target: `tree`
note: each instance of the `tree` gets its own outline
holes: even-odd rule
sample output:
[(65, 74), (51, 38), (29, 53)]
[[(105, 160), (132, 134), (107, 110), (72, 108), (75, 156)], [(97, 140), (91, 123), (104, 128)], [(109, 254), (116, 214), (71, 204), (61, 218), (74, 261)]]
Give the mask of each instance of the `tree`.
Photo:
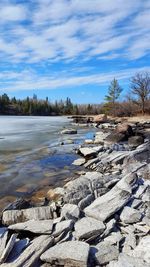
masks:
[(150, 74), (147, 72), (143, 72), (145, 73), (136, 73), (131, 79), (131, 92), (135, 95), (136, 95), (138, 99), (141, 106), (141, 109), (143, 115), (145, 112), (145, 107), (146, 101), (147, 101), (150, 94)]
[(122, 89), (119, 84), (117, 80), (114, 78), (111, 82), (111, 83), (108, 89), (108, 95), (105, 96), (105, 100), (108, 102), (113, 103), (111, 104), (115, 104), (116, 101), (119, 97), (122, 91)]

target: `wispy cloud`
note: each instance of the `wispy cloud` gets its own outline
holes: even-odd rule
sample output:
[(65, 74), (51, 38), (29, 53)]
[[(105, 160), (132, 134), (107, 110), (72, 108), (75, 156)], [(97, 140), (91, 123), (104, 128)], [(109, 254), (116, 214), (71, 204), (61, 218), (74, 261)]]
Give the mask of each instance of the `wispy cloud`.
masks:
[(115, 77), (119, 80), (124, 80), (128, 79), (137, 72), (146, 71), (150, 71), (150, 67), (145, 67), (143, 68), (136, 68), (123, 70), (119, 71), (121, 72), (115, 71), (109, 73), (103, 72), (95, 74), (89, 75), (91, 74), (77, 76), (73, 76), (73, 74), (69, 76), (65, 73), (58, 73), (54, 76), (49, 77), (49, 75), (41, 76), (41, 77), (36, 73), (30, 70), (19, 72), (4, 72), (0, 74), (0, 78), (2, 81), (0, 85), (3, 84), (3, 90), (5, 85), (6, 91), (11, 92), (9, 91), (28, 90), (33, 90), (33, 88), (37, 88), (40, 90), (46, 89), (51, 90), (58, 88), (74, 87), (86, 85), (88, 84), (99, 85), (105, 84), (108, 85), (111, 80)]
[[(49, 70), (53, 72), (53, 64), (64, 64), (70, 62), (87, 62), (94, 59), (96, 65), (100, 64), (105, 61), (114, 61), (120, 58), (129, 63), (136, 59), (137, 60), (149, 55), (150, 31), (150, 8), (149, 1), (145, 0), (114, 0), (56, 0), (31, 0), (27, 1), (15, 0), (0, 0), (0, 60), (1, 64), (6, 64), (10, 67), (15, 65), (19, 69), (20, 65), (24, 66), (24, 74), (26, 78), (26, 70), (31, 69), (36, 74), (35, 67), (45, 64), (49, 66)], [(18, 90), (22, 88), (30, 89), (37, 82), (38, 88), (48, 88), (71, 85), (74, 81), (77, 83), (94, 82), (100, 79), (96, 76), (80, 77), (76, 77), (78, 72), (74, 71), (73, 79), (67, 76), (64, 79), (50, 80), (46, 78), (46, 82), (40, 77), (38, 80), (38, 72), (35, 80), (32, 74), (31, 82), (23, 77), (23, 81), (14, 80), (10, 85), (14, 90)], [(1, 72), (0, 77), (2, 82), (4, 77), (9, 84), (9, 77), (6, 77), (6, 72)], [(7, 72), (11, 75), (11, 71)], [(107, 76), (103, 73), (104, 77)]]

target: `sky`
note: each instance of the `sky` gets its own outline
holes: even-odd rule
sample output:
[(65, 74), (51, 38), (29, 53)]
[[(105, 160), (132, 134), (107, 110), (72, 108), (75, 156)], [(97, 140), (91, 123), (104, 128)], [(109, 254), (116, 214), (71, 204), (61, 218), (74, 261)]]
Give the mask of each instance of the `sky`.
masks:
[(130, 79), (136, 72), (150, 72), (150, 0), (0, 0), (0, 94), (6, 93), (11, 97), (23, 98), (37, 94), (38, 98), (45, 98), (47, 95), (51, 101), (65, 99), (68, 95), (74, 103), (99, 103), (103, 102), (108, 90), (108, 86), (113, 78), (118, 79), (119, 83), (123, 89), (122, 99), (125, 97), (130, 87)]

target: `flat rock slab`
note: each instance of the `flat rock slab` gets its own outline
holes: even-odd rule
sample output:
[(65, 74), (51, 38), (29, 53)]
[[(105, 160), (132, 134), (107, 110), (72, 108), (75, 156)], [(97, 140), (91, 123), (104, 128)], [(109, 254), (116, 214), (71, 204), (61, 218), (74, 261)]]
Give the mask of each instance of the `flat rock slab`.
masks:
[(102, 264), (106, 264), (113, 260), (117, 260), (119, 255), (119, 251), (117, 247), (117, 246), (109, 244), (109, 242), (103, 242), (99, 243), (95, 248), (98, 250), (95, 254), (96, 263), (101, 265)]
[(147, 263), (143, 261), (143, 259), (133, 257), (128, 255), (124, 253), (123, 253), (119, 254), (119, 256), (118, 261), (113, 261), (109, 263), (110, 264), (106, 266), (110, 267), (149, 267), (149, 263), (148, 265)]
[(24, 267), (39, 266), (38, 263), (40, 259), (41, 254), (44, 252), (53, 245), (53, 238), (45, 235), (41, 235), (33, 240), (31, 244), (24, 250), (16, 260), (10, 263), (3, 264), (0, 266), (5, 267)]
[(75, 129), (65, 129), (61, 131), (61, 134), (77, 134), (77, 130)]
[(80, 211), (78, 206), (74, 204), (65, 204), (62, 208), (61, 213), (61, 217), (67, 219), (65, 220), (70, 219), (76, 220), (78, 219), (80, 215)]
[(143, 259), (146, 263), (150, 264), (150, 235), (143, 237), (140, 241), (137, 247), (133, 250), (133, 254), (132, 254), (134, 257)]
[(39, 221), (31, 220), (23, 223), (19, 223), (12, 225), (9, 226), (8, 229), (18, 231), (27, 231), (38, 234), (51, 234), (53, 226), (53, 220), (43, 220)]
[(98, 172), (88, 172), (84, 175), (82, 175), (78, 178), (72, 181), (68, 182), (65, 186), (65, 192), (64, 199), (66, 203), (74, 204), (78, 204), (78, 203), (89, 195), (94, 194), (94, 190), (102, 187), (102, 174)]
[(127, 224), (130, 223), (134, 223), (139, 222), (142, 216), (142, 214), (137, 210), (133, 208), (126, 206), (121, 213), (120, 217), (121, 221)]
[(101, 221), (104, 221), (119, 210), (130, 200), (132, 191), (132, 184), (136, 179), (135, 175), (133, 174), (134, 175), (131, 174), (121, 179), (109, 192), (98, 198), (90, 205), (86, 208), (84, 210), (86, 216), (92, 217)]
[(85, 157), (86, 158), (92, 157), (97, 155), (99, 152), (103, 150), (103, 147), (101, 146), (97, 146), (99, 147), (87, 148), (89, 147), (84, 147), (79, 149), (79, 153)]
[(76, 222), (75, 227), (75, 237), (80, 240), (83, 239), (87, 239), (92, 237), (93, 236), (97, 236), (104, 232), (105, 228), (105, 225), (101, 222), (93, 218), (87, 217), (85, 217), (80, 220)]
[(9, 225), (18, 223), (23, 222), (30, 220), (45, 220), (52, 219), (53, 217), (52, 211), (50, 206), (44, 206), (42, 207), (38, 207), (26, 209), (18, 210), (8, 210), (4, 211), (2, 217), (2, 221), (4, 225)]
[(72, 163), (72, 164), (76, 166), (80, 166), (84, 164), (86, 161), (84, 158), (80, 158), (76, 160)]
[(55, 227), (55, 229), (53, 233), (54, 236), (57, 236), (61, 234), (61, 233), (68, 232), (73, 229), (74, 224), (73, 220), (66, 220), (64, 221), (58, 222)]
[(53, 266), (63, 266), (67, 267), (71, 266), (78, 267), (87, 267), (88, 258), (89, 252), (89, 245), (86, 243), (79, 241), (69, 241), (57, 245), (53, 247), (52, 247), (43, 254), (41, 256), (41, 260), (45, 262), (49, 263)]

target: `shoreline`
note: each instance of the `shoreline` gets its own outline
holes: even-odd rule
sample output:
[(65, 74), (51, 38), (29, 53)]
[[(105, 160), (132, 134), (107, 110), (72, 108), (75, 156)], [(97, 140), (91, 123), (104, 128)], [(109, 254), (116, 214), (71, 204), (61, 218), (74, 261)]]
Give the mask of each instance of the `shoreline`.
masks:
[[(11, 261), (9, 254), (3, 261), (7, 267), (7, 262), (14, 264), (28, 261), (31, 263), (35, 262), (34, 254), (36, 248), (31, 245), (35, 242), (39, 250), (37, 257), (40, 262), (38, 266), (45, 263), (45, 266), (59, 266), (63, 261), (63, 266), (73, 266), (86, 267), (103, 266), (116, 267), (126, 261), (126, 264), (131, 264), (148, 267), (150, 262), (149, 256), (150, 250), (150, 198), (149, 196), (150, 190), (150, 122), (129, 124), (108, 122), (99, 124), (94, 140), (88, 139), (84, 144), (79, 146), (77, 150), (79, 158), (73, 162), (78, 166), (82, 165), (84, 169), (77, 178), (70, 180), (62, 187), (55, 188), (49, 191), (49, 195), (51, 202), (38, 207), (30, 207), (27, 202), (21, 201), (10, 206), (3, 212), (2, 221), (4, 226), (6, 227), (5, 232), (12, 231), (15, 235), (19, 232), (20, 242), (24, 236), (30, 240), (19, 254), (16, 261)], [(34, 253), (29, 257), (29, 248)], [(15, 240), (11, 249), (13, 254), (14, 248)], [(77, 255), (82, 251), (82, 259)], [(42, 240), (42, 245), (37, 243)]]

